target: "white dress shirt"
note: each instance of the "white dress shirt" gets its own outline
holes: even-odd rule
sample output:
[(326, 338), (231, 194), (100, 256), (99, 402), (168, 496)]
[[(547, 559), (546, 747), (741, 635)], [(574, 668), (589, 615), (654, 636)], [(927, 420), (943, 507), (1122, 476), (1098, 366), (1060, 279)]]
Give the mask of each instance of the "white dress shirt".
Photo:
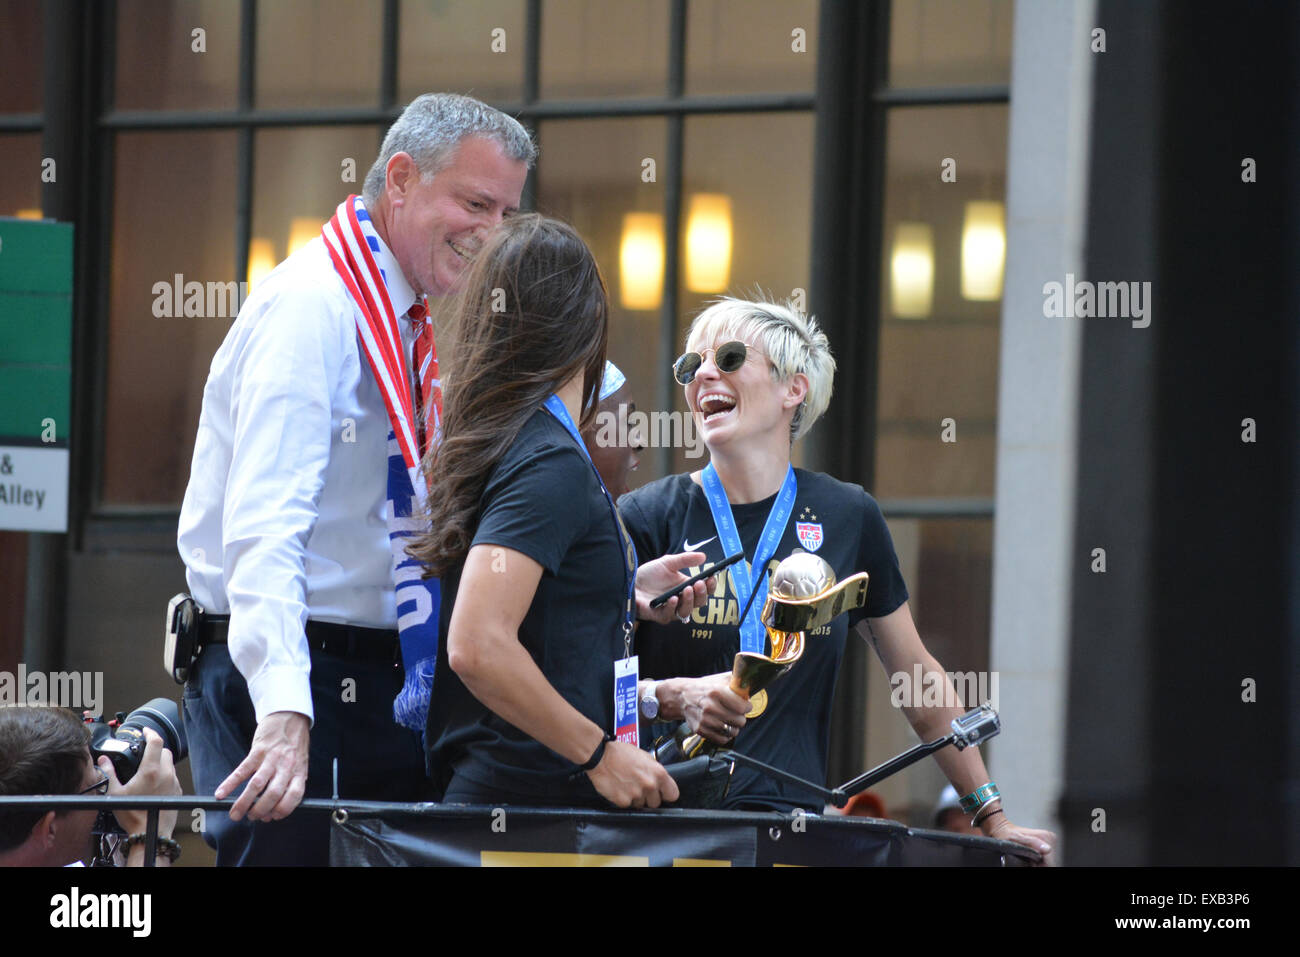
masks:
[[(388, 532), (387, 437), (390, 425), (381, 393), (358, 343), (354, 306), (319, 235), (266, 276), (249, 296), (213, 360), (204, 394), (190, 478), (179, 519), (178, 542), (192, 596), (207, 612), (231, 615), (227, 640), (232, 660), (247, 682), (257, 721), (276, 711), (295, 711), (314, 719), (309, 681), (310, 657), (303, 629), (307, 618), (394, 629), (396, 614)], [(385, 244), (375, 259), (384, 271), (396, 315), (403, 316), (417, 298)], [(407, 356), (414, 337), (408, 321), (398, 320)]]

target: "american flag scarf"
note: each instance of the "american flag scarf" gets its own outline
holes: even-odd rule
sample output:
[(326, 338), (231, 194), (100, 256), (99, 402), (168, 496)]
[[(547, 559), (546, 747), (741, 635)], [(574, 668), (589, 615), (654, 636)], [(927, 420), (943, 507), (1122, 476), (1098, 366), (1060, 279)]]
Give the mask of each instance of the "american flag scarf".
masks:
[[(386, 276), (372, 255), (381, 249), (381, 240), (361, 199), (353, 195), (339, 205), (334, 216), (323, 226), (322, 235), (332, 261), (354, 303), (359, 343), (381, 392), (389, 418), (387, 485), (388, 495), (388, 527), (405, 682), (393, 705), (396, 722), (424, 734), (438, 644), (440, 589), (437, 579), (423, 580), (423, 564), (406, 554), (407, 539), (423, 530), (417, 516), (422, 515), (428, 488), (419, 466), (423, 454), (440, 436), (442, 400), (431, 322), (421, 299), (407, 314), (420, 325), (409, 364), (404, 353), (398, 320), (389, 296)], [(412, 401), (411, 368), (419, 369), (419, 406)]]

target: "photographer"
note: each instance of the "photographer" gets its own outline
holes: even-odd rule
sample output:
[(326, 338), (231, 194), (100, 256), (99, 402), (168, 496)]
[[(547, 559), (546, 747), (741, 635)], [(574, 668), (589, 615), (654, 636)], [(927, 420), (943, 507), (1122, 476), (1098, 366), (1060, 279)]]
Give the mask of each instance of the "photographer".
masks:
[[(92, 761), (86, 725), (68, 710), (36, 707), (0, 707), (0, 797), (99, 793), (117, 797), (173, 796), (182, 793), (171, 753), (152, 729), (144, 730), (146, 745), (138, 770), (125, 785), (121, 784), (109, 758), (101, 755), (98, 764)], [(91, 843), (98, 812), (91, 810), (48, 811), (0, 806), (0, 866), (65, 866), (79, 863), (94, 852)], [(167, 866), (177, 858), (179, 849), (171, 836), (178, 815), (174, 810), (159, 814), (156, 866)], [(120, 809), (113, 814), (128, 836), (144, 835), (147, 811)], [(145, 846), (141, 838), (128, 839), (125, 866), (144, 866)]]

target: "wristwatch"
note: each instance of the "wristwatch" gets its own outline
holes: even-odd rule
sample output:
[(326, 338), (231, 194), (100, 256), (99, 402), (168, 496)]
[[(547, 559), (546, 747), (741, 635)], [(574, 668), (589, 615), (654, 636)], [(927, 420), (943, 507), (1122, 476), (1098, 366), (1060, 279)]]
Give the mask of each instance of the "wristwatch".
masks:
[(659, 713), (659, 703), (656, 693), (657, 681), (651, 681), (646, 685), (646, 689), (640, 700), (640, 710), (643, 717), (648, 720), (652, 720), (656, 719)]

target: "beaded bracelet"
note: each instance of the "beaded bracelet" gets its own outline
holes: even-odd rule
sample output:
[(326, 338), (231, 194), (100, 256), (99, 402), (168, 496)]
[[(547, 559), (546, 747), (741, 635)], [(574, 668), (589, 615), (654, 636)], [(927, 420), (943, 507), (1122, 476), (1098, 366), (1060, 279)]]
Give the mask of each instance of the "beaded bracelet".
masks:
[[(170, 863), (175, 863), (181, 853), (181, 848), (178, 842), (171, 838), (159, 835), (156, 839), (156, 856), (160, 855), (166, 857)], [(134, 833), (127, 838), (125, 843), (129, 854), (130, 848), (136, 844), (147, 844), (147, 835), (143, 833)]]

